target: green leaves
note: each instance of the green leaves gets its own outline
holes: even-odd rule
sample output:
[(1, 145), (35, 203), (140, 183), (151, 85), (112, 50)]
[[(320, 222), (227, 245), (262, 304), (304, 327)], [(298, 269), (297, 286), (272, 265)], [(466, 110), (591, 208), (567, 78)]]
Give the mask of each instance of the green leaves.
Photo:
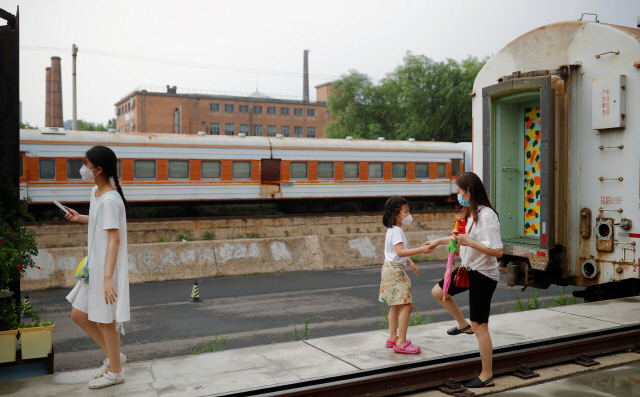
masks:
[(374, 85), (369, 76), (353, 70), (334, 83), (334, 89), (328, 100), (328, 107), (332, 117), (326, 129), (328, 137), (341, 138), (352, 136), (357, 139), (376, 139), (381, 136), (390, 139), (403, 140), (412, 137), (417, 140), (460, 141), (471, 141), (471, 93), (476, 75), (487, 61), (470, 57), (460, 62), (451, 59), (441, 62), (435, 62), (428, 57), (407, 52), (402, 65), (382, 79), (378, 85)]

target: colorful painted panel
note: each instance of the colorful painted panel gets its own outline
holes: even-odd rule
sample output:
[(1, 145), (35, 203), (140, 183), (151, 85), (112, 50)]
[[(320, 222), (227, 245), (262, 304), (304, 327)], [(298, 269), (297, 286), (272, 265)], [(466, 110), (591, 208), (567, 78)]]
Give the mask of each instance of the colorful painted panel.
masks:
[(525, 108), (524, 112), (525, 156), (525, 185), (524, 192), (525, 196), (524, 205), (524, 236), (531, 237), (540, 237), (540, 106), (533, 108)]

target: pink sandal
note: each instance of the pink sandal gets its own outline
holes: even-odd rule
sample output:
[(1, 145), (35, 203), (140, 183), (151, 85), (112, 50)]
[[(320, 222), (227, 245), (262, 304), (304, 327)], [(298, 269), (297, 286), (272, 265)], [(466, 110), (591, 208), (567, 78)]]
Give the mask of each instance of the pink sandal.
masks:
[[(392, 341), (393, 340), (388, 339), (385, 346), (387, 347), (385, 348), (392, 348), (396, 346), (396, 342)], [(410, 340), (406, 340), (409, 342), (410, 344)]]
[(417, 354), (421, 351), (419, 346), (411, 344), (411, 343), (408, 339), (407, 342), (404, 346), (397, 346), (393, 347), (393, 351), (397, 353), (412, 354)]

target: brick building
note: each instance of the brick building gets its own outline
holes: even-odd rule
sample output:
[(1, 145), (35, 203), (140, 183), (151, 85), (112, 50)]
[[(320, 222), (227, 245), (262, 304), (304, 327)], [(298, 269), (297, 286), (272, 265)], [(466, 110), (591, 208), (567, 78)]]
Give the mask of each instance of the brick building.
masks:
[(250, 95), (222, 95), (211, 92), (200, 91), (192, 93), (178, 91), (176, 87), (167, 86), (167, 90), (147, 87), (140, 87), (116, 103), (116, 127), (119, 132), (142, 132), (196, 134), (200, 131), (214, 135), (237, 135), (242, 132), (247, 136), (274, 136), (281, 134), (286, 137), (323, 138), (325, 128), (329, 120), (329, 113), (326, 106), (326, 94), (322, 93), (324, 101), (312, 102), (283, 98), (275, 98), (256, 92)]

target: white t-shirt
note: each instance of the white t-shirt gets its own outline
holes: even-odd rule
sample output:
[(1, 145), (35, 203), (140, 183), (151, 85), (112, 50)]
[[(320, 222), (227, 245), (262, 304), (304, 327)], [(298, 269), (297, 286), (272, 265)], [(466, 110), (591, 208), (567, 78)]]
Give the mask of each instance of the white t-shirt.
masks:
[[(467, 221), (466, 232), (470, 238), (481, 243), (491, 249), (498, 250), (503, 248), (500, 232), (500, 225), (499, 220), (495, 212), (489, 208), (483, 206), (479, 206), (478, 220), (475, 223), (473, 217), (469, 217)], [(460, 246), (460, 257), (462, 261), (462, 265), (471, 270), (477, 271), (486, 276), (494, 280), (499, 281), (498, 261), (496, 257), (484, 254), (472, 248), (464, 246)]]
[(407, 257), (399, 257), (396, 252), (395, 247), (398, 243), (403, 243), (403, 248), (408, 249), (406, 237), (402, 228), (397, 226), (393, 226), (392, 228), (388, 228), (387, 230), (385, 242), (385, 261), (386, 261), (398, 264), (406, 265)]

